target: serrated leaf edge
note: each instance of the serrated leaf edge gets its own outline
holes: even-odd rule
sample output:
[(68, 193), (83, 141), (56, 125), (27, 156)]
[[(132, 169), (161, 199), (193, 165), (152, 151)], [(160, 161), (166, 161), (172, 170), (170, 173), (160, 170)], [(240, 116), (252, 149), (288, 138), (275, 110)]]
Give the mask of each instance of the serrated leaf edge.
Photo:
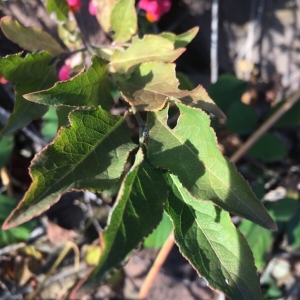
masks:
[[(16, 222), (14, 223), (10, 223), (10, 218), (11, 220), (15, 212), (19, 209), (27, 195), (30, 191), (30, 187), (31, 187), (34, 181), (34, 178), (31, 172), (31, 169), (35, 161), (42, 152), (46, 151), (47, 148), (54, 144), (57, 139), (59, 138), (60, 134), (61, 131), (71, 127), (72, 123), (70, 118), (70, 114), (69, 112), (68, 118), (70, 122), (70, 123), (67, 127), (63, 126), (59, 129), (55, 138), (55, 139), (42, 149), (40, 152), (36, 153), (30, 164), (29, 169), (29, 176), (31, 177), (32, 181), (31, 185), (30, 186), (25, 194), (23, 198), (18, 204), (17, 206), (10, 214), (6, 219), (2, 226), (2, 229), (5, 230), (10, 229), (30, 220), (40, 215), (45, 211), (49, 209), (49, 208), (60, 200), (61, 196), (65, 194), (66, 193), (61, 193), (58, 196), (55, 202), (53, 201), (51, 205), (46, 206), (43, 210), (34, 215), (28, 219), (25, 220), (20, 223)], [(67, 193), (73, 191), (88, 191), (95, 192), (98, 190), (94, 189), (77, 189), (73, 188), (65, 192)], [(124, 117), (120, 117), (120, 120), (117, 127), (121, 125), (121, 124), (126, 121)], [(130, 154), (130, 152), (134, 150), (133, 148), (132, 150), (128, 152), (127, 157), (127, 161)], [(72, 112), (76, 111), (76, 109), (75, 108)], [(122, 171), (119, 177), (120, 178), (122, 174)], [(106, 134), (104, 138), (108, 135)], [(92, 109), (90, 110), (94, 110), (96, 109)], [(116, 128), (115, 126), (114, 129)]]
[[(172, 129), (166, 124), (167, 120), (165, 121), (161, 118), (155, 114), (155, 118), (160, 121), (161, 124), (177, 139), (184, 145), (184, 142), (180, 141), (182, 140), (174, 134), (173, 129), (175, 129), (181, 121), (181, 119), (179, 116), (178, 121), (176, 127)], [(213, 133), (215, 140), (216, 145), (218, 145), (218, 143), (215, 131), (213, 129), (210, 125), (210, 120), (208, 115), (206, 112), (199, 108), (189, 107), (191, 109), (195, 110), (199, 110), (205, 115), (208, 120), (210, 129)], [(227, 164), (228, 164), (232, 165), (239, 176), (242, 176), (238, 171), (235, 165), (229, 161), (229, 159), (222, 154), (219, 148), (217, 149), (224, 158)], [(274, 223), (269, 224), (269, 229), (275, 231), (277, 231), (277, 226), (271, 217), (272, 222)], [(243, 178), (245, 183), (246, 183), (251, 192), (253, 193), (252, 189), (248, 182), (248, 181)], [(189, 147), (185, 145), (190, 151), (193, 155), (195, 155)], [(210, 172), (212, 172), (208, 166), (206, 166), (206, 169)], [(198, 200), (207, 201), (211, 201), (208, 199), (200, 199)], [(235, 192), (230, 189), (230, 187), (227, 188), (235, 195)], [(219, 182), (224, 182), (221, 180), (215, 175), (217, 179), (221, 181)], [(262, 204), (262, 208), (267, 212), (267, 211)], [(262, 219), (258, 217), (262, 222), (266, 221)], [(252, 211), (254, 214), (256, 213), (249, 208), (251, 212)], [(181, 178), (178, 178), (181, 183), (182, 183), (180, 179)], [(195, 197), (191, 195), (194, 199), (196, 198)], [(190, 191), (187, 190), (190, 195)], [(240, 198), (236, 196), (238, 200)], [(247, 206), (247, 203), (244, 204)], [(168, 171), (171, 173), (169, 169)]]

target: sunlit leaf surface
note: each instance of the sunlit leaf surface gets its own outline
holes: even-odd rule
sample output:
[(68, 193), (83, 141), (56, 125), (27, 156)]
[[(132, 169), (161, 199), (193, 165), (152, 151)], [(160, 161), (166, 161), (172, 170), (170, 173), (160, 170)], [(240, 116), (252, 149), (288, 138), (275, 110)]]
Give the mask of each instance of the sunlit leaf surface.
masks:
[(132, 35), (136, 33), (137, 29), (137, 18), (135, 6), (135, 0), (119, 0), (115, 5), (111, 13), (111, 28), (115, 33), (113, 37), (114, 41), (119, 42), (126, 42), (131, 39)]
[(111, 61), (109, 66), (111, 72), (126, 73), (131, 73), (137, 65), (142, 63), (154, 61), (159, 62), (172, 62), (176, 60), (185, 50), (185, 48), (174, 49), (173, 43), (167, 39), (156, 35), (146, 35), (141, 39), (135, 35), (132, 40), (132, 44), (125, 50), (115, 50), (111, 57)]
[(9, 16), (6, 16), (1, 19), (1, 28), (4, 34), (11, 40), (20, 46), (22, 48), (34, 52), (43, 50), (48, 52), (53, 55), (56, 55), (64, 52), (64, 50), (52, 36), (42, 30), (38, 28), (28, 27), (21, 25), (18, 21), (14, 20)]
[(175, 74), (175, 64), (169, 64), (153, 62), (149, 63), (144, 63), (137, 68), (131, 77), (126, 79), (117, 77), (117, 84), (121, 92), (125, 99), (138, 110), (156, 111), (163, 108), (168, 98), (176, 100), (186, 105), (206, 110), (221, 118), (225, 117), (222, 112), (208, 95), (203, 87), (200, 85), (191, 91), (181, 90), (178, 89), (179, 82), (178, 81)]
[(69, 117), (72, 126), (61, 129), (58, 135), (52, 144), (39, 153), (32, 162), (30, 169), (33, 182), (22, 200), (16, 209), (9, 217), (4, 226), (6, 228), (15, 226), (26, 221), (48, 209), (53, 204), (58, 201), (61, 194), (73, 189), (99, 191), (109, 188), (116, 183), (122, 173), (126, 161), (129, 153), (135, 146), (131, 141), (130, 135), (124, 118), (114, 116), (100, 108), (96, 110), (80, 110), (72, 112)]
[(166, 210), (172, 220), (175, 230), (175, 239), (182, 253), (193, 266), (206, 280), (209, 286), (225, 293), (233, 300), (246, 299), (244, 300), (262, 299), (260, 288), (253, 257), (250, 248), (242, 234), (238, 231), (232, 223), (228, 212), (226, 212), (215, 206), (211, 202), (198, 201), (191, 197), (178, 180), (176, 176), (171, 175), (169, 181), (171, 188), (166, 206)]
[(159, 35), (169, 40), (174, 43), (175, 49), (187, 46), (195, 37), (199, 31), (199, 27), (195, 27), (181, 34), (177, 35), (171, 32), (163, 32)]
[(113, 105), (113, 100), (111, 96), (107, 70), (106, 71), (107, 62), (95, 55), (92, 59), (92, 65), (88, 68), (86, 72), (78, 74), (78, 75), (67, 81), (62, 82), (58, 82), (50, 89), (30, 94), (24, 95), (25, 99), (39, 103), (57, 106), (61, 105), (74, 106), (74, 107), (81, 106), (96, 107), (100, 105), (104, 108), (109, 109)]
[(65, 21), (68, 19), (68, 15), (69, 7), (67, 1), (57, 0), (47, 0), (46, 3), (46, 9), (50, 16), (54, 16), (54, 18), (58, 21)]
[(172, 130), (167, 124), (168, 112), (168, 108), (156, 113), (148, 113), (148, 120), (147, 125), (149, 129), (148, 154), (148, 158), (153, 165), (157, 167), (167, 169), (172, 173), (178, 176), (184, 187), (196, 198), (200, 200), (210, 200), (226, 210), (242, 216), (260, 225), (269, 229), (276, 229), (276, 225), (260, 201), (255, 197), (248, 184), (237, 171), (235, 167), (220, 153), (214, 132), (210, 127), (210, 121), (208, 116), (204, 112), (178, 104), (180, 115), (176, 127)]

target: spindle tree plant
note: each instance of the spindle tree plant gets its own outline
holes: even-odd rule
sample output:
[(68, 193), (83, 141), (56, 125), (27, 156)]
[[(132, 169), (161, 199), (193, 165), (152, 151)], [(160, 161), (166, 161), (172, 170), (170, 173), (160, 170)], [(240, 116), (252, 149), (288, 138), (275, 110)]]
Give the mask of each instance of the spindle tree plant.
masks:
[[(14, 84), (16, 101), (14, 111), (0, 134), (8, 135), (25, 126), (33, 120), (42, 117), (50, 106), (55, 106), (60, 123), (56, 138), (39, 152), (32, 161), (30, 168), (32, 183), (22, 200), (5, 221), (2, 229), (8, 229), (23, 223), (39, 215), (59, 200), (62, 195), (73, 190), (87, 190), (100, 193), (117, 186), (118, 193), (106, 227), (100, 234), (101, 255), (98, 265), (73, 291), (76, 297), (98, 286), (114, 269), (122, 264), (136, 247), (158, 226), (165, 211), (173, 223), (176, 242), (182, 254), (212, 288), (223, 292), (233, 299), (262, 299), (260, 288), (252, 253), (244, 237), (232, 223), (229, 213), (237, 214), (270, 230), (275, 230), (276, 226), (261, 202), (256, 198), (248, 184), (219, 150), (215, 134), (210, 125), (210, 115), (220, 118), (226, 118), (201, 85), (192, 90), (181, 90), (176, 75), (176, 66), (174, 62), (185, 50), (185, 46), (197, 35), (198, 27), (179, 35), (168, 32), (138, 36), (137, 15), (133, 0), (110, 1), (111, 5), (101, 12), (102, 28), (112, 35), (113, 43), (105, 47), (65, 50), (50, 36), (39, 29), (26, 27), (8, 17), (1, 18), (1, 27), (6, 36), (29, 52), (25, 55), (20, 53), (0, 58), (0, 75)], [(56, 64), (78, 50), (87, 55), (92, 52), (91, 64), (69, 80), (58, 82)], [(128, 107), (124, 116), (111, 114), (114, 101), (111, 91), (117, 88)], [(47, 0), (47, 8), (64, 22), (68, 19), (65, 7), (60, 8), (55, 0)], [(134, 143), (127, 119), (136, 117), (139, 128), (139, 141)]]

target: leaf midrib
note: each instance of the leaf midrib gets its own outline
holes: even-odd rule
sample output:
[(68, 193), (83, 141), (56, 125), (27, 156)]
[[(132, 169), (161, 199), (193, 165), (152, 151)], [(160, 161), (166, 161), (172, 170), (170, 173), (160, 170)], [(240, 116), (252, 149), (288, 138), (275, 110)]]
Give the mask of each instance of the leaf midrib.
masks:
[[(116, 125), (112, 127), (112, 129), (103, 136), (103, 137), (82, 159), (78, 161), (70, 171), (66, 172), (64, 176), (63, 176), (58, 180), (50, 187), (38, 198), (36, 199), (35, 203), (36, 203), (44, 199), (50, 189), (51, 189), (59, 183), (66, 177), (74, 171), (86, 158), (87, 157), (101, 144), (104, 140), (124, 122), (124, 119), (120, 119)], [(71, 127), (72, 126), (68, 127), (71, 128)], [(53, 144), (55, 142), (54, 140)], [(58, 193), (61, 194), (61, 192)]]
[[(207, 241), (211, 247), (213, 251), (217, 257), (219, 261), (222, 266), (226, 271), (231, 279), (235, 284), (235, 285), (242, 295), (243, 295), (243, 293), (236, 281), (233, 278), (231, 273), (224, 264), (220, 258), (217, 251), (216, 252), (215, 248), (209, 239), (203, 228), (202, 230), (202, 227), (197, 218), (195, 217), (196, 224), (198, 225), (199, 230), (201, 230), (201, 231), (205, 237)], [(192, 214), (193, 212), (190, 206), (189, 205), (189, 210), (190, 210)], [(235, 275), (239, 277), (236, 273)]]
[[(103, 259), (100, 259), (99, 263), (99, 267), (101, 264), (101, 267), (98, 271), (99, 274), (100, 270), (101, 270), (103, 274), (109, 270), (104, 271), (102, 270), (106, 263), (107, 265), (107, 258), (110, 252), (114, 245), (116, 240), (117, 235), (118, 234), (114, 234), (114, 237), (113, 242), (111, 238), (110, 239), (110, 245), (109, 249), (105, 247), (104, 250), (106, 252), (105, 256), (103, 256), (100, 257), (102, 258), (104, 257), (104, 261)], [(137, 177), (139, 168), (140, 168), (142, 161), (137, 167), (136, 169), (131, 172), (135, 172), (134, 177), (132, 180), (132, 184), (130, 184), (130, 188), (129, 186), (130, 191), (126, 200), (125, 207), (126, 208), (127, 203), (130, 198), (131, 193), (132, 189), (133, 186)], [(120, 228), (122, 225), (124, 217), (125, 209), (123, 209), (122, 212), (122, 218), (119, 218), (119, 221), (117, 225), (117, 230), (114, 231), (117, 233), (120, 229)], [(124, 181), (124, 185), (123, 188), (126, 189), (126, 188), (125, 184), (129, 174), (127, 174), (127, 176)], [(116, 205), (118, 205), (123, 198), (124, 196), (124, 194), (123, 194), (121, 198), (117, 203)], [(108, 231), (104, 231), (103, 234), (104, 234)], [(102, 262), (102, 266), (101, 263), (101, 261)], [(124, 189), (123, 192), (124, 193)]]
[[(192, 151), (190, 147), (185, 144), (174, 132), (174, 131), (165, 124), (164, 120), (162, 120), (157, 114), (156, 117), (164, 128), (172, 134), (172, 136), (180, 142), (182, 147), (183, 146), (186, 147), (200, 162), (200, 158)], [(222, 184), (233, 194), (234, 194), (237, 199), (240, 200), (240, 199), (236, 194), (235, 192), (231, 190), (230, 186), (226, 185), (219, 177), (215, 175), (209, 167), (208, 168), (206, 164), (203, 164), (206, 170), (211, 174)], [(256, 213), (247, 205), (247, 202), (242, 202), (252, 213)], [(225, 205), (226, 203), (222, 199), (218, 197)], [(262, 219), (257, 215), (256, 215), (261, 221), (265, 221)], [(177, 125), (178, 126), (180, 121), (180, 119)]]
[[(127, 16), (127, 12), (130, 11), (131, 5), (132, 4), (128, 2), (128, 4), (125, 11), (122, 15), (123, 17), (121, 21), (122, 24), (122, 20), (125, 24), (124, 20), (126, 20)], [(118, 38), (120, 36), (122, 37), (124, 35), (124, 31), (126, 34), (127, 28), (125, 26), (121, 26), (121, 28), (118, 34)]]
[(180, 194), (185, 203), (188, 207), (191, 213), (191, 214), (195, 216), (195, 221), (198, 226), (199, 230), (201, 230), (207, 241), (211, 247), (211, 248), (217, 257), (219, 261), (222, 266), (226, 271), (229, 275), (232, 280), (238, 288), (240, 290), (241, 294), (243, 294), (235, 280), (233, 279), (231, 274), (223, 263), (219, 256), (217, 251), (215, 249), (210, 240), (203, 229), (202, 228), (201, 224), (199, 224), (197, 217), (196, 217), (193, 209), (188, 204), (186, 200), (185, 202), (185, 197), (182, 193), (182, 188), (179, 186), (177, 184), (172, 177), (175, 175), (171, 175), (172, 180)]
[[(113, 60), (111, 61), (111, 65), (115, 67), (115, 65), (122, 64), (130, 62), (130, 63), (133, 62), (143, 60), (144, 60), (146, 57), (148, 62), (149, 60), (149, 62), (154, 60), (158, 57), (162, 58), (160, 57), (170, 56), (173, 54), (177, 54), (176, 51), (176, 50), (181, 49), (180, 48), (176, 49), (169, 49), (171, 50), (165, 49), (169, 51), (169, 52), (166, 51), (165, 53), (158, 55), (160, 54), (154, 55), (150, 55), (152, 56), (147, 55), (143, 56), (138, 56), (137, 58), (131, 59)], [(126, 67), (125, 70), (126, 68), (128, 69), (130, 67)], [(119, 68), (123, 67), (121, 66), (122, 67), (117, 67)]]

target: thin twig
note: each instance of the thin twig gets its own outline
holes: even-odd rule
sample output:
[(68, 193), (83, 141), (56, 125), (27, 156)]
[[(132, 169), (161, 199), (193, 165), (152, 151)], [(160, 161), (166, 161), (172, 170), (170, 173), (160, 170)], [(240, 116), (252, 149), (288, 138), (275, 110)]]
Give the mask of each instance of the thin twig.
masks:
[(53, 283), (53, 282), (60, 281), (67, 278), (78, 274), (78, 272), (83, 273), (88, 269), (88, 268), (85, 263), (84, 264), (83, 262), (79, 264), (79, 268), (78, 270), (73, 268), (72, 266), (64, 269), (58, 273), (47, 279), (46, 283), (45, 281), (45, 286), (47, 286)]
[(144, 122), (141, 117), (139, 113), (133, 105), (131, 108), (132, 112), (134, 115), (136, 119), (139, 126), (139, 142), (141, 147), (143, 147), (144, 143), (144, 135), (145, 129), (147, 129)]
[(75, 268), (77, 271), (78, 273), (79, 267), (79, 256), (80, 256), (78, 248), (76, 244), (70, 241), (68, 241), (65, 246), (63, 250), (58, 257), (45, 277), (41, 283), (28, 297), (28, 299), (35, 299), (43, 287), (46, 282), (62, 261), (71, 249), (73, 249), (75, 253)]
[(0, 250), (0, 257), (2, 256), (3, 258), (3, 255), (12, 251), (15, 251), (26, 246), (27, 245), (23, 242), (19, 242), (21, 243), (13, 244), (9, 245), (1, 249)]
[(174, 235), (173, 230), (158, 254), (142, 286), (139, 295), (139, 300), (145, 300), (147, 296), (151, 287), (161, 268), (166, 259), (174, 245)]
[(300, 88), (299, 90), (286, 100), (286, 101), (271, 117), (264, 122), (261, 126), (236, 152), (230, 159), (231, 162), (236, 163), (250, 148), (253, 144), (257, 142), (262, 135), (269, 130), (272, 125), (282, 116), (299, 100), (300, 96)]
[(131, 108), (131, 109), (138, 123), (139, 127), (145, 127), (144, 121), (142, 119), (139, 113), (133, 105)]

